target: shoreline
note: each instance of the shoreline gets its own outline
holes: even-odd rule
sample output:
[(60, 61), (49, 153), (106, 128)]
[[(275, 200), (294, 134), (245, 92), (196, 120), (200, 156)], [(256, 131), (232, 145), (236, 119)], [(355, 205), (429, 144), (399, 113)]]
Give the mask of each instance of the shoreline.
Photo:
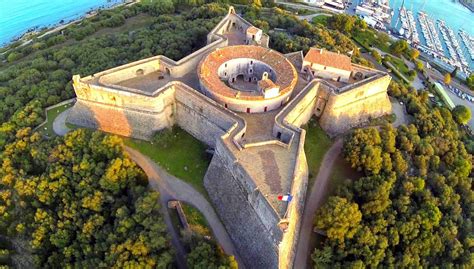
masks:
[[(96, 8), (92, 8), (84, 13), (77, 14), (77, 18), (66, 21), (62, 19), (57, 23), (52, 24), (41, 27), (37, 26), (26, 30), (18, 37), (15, 37), (0, 46), (0, 50), (5, 48), (6, 50), (0, 53), (1, 54), (6, 54), (9, 50), (27, 45), (31, 43), (34, 38), (43, 38), (51, 34), (55, 33), (64, 29), (71, 25), (81, 22), (82, 20), (90, 18), (95, 16), (101, 11), (106, 10), (110, 10), (118, 7), (125, 6), (129, 6), (141, 2), (138, 0), (121, 0), (108, 5), (103, 5)], [(23, 42), (19, 45), (8, 49), (7, 48), (17, 42)]]

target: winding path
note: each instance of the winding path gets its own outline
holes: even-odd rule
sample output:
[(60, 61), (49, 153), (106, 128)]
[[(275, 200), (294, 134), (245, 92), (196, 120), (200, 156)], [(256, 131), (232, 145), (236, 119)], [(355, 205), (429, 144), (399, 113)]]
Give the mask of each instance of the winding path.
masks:
[(311, 251), (309, 248), (310, 246), (310, 239), (312, 236), (313, 222), (316, 211), (322, 204), (324, 202), (323, 198), (327, 190), (331, 172), (336, 159), (341, 152), (343, 144), (342, 138), (338, 138), (328, 151), (326, 153), (321, 164), (320, 169), (310, 193), (307, 195), (303, 217), (295, 259), (294, 268), (302, 269), (307, 267)]
[[(173, 228), (167, 209), (167, 202), (170, 200), (179, 200), (190, 204), (197, 208), (205, 217), (211, 228), (215, 237), (220, 245), (226, 253), (235, 257), (240, 267), (243, 265), (234, 247), (228, 234), (211, 205), (204, 196), (188, 184), (177, 178), (169, 174), (160, 167), (154, 162), (146, 156), (135, 150), (129, 147), (125, 147), (126, 152), (128, 153), (132, 160), (136, 162), (145, 172), (149, 178), (149, 183), (151, 188), (159, 192), (165, 221), (172, 236), (173, 244), (176, 246), (179, 263), (184, 263), (184, 259), (185, 253), (183, 248), (179, 241), (179, 237)], [(186, 267), (180, 264), (183, 268)]]
[(66, 125), (66, 120), (68, 115), (71, 108), (68, 108), (68, 109), (62, 112), (54, 119), (53, 124), (53, 129), (56, 134), (60, 136), (63, 136), (69, 132), (70, 130)]

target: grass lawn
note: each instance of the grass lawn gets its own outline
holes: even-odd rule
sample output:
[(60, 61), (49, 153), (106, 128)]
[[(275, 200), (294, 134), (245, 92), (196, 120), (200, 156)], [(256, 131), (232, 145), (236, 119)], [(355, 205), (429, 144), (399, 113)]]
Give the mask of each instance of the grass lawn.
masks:
[(56, 136), (55, 135), (53, 128), (53, 123), (57, 116), (64, 111), (69, 108), (73, 106), (73, 103), (69, 103), (62, 106), (51, 109), (46, 112), (47, 121), (48, 122), (37, 130), (48, 137)]
[(182, 203), (182, 207), (191, 230), (195, 233), (200, 235), (203, 236), (212, 236), (212, 232), (211, 231), (208, 223), (203, 214), (198, 210), (192, 206), (188, 204), (184, 203)]
[(390, 61), (405, 77), (409, 78), (410, 76), (408, 72), (410, 71), (410, 70), (406, 64), (405, 64), (403, 60), (392, 56), (390, 57)]
[(146, 155), (170, 173), (175, 176), (192, 185), (195, 189), (203, 194), (207, 197), (207, 193), (203, 185), (203, 179), (209, 165), (210, 159), (206, 152), (207, 146), (202, 143), (186, 132), (178, 127), (173, 127), (171, 137), (162, 133), (158, 134), (154, 142), (145, 141), (129, 138), (124, 138), (125, 144), (137, 150)]
[(368, 48), (372, 47), (372, 46), (376, 47), (385, 52), (389, 53), (389, 45), (385, 43), (380, 42), (375, 32), (370, 30), (366, 30), (364, 31), (359, 31), (353, 35), (353, 39), (357, 41), (359, 43)]
[(329, 16), (324, 15), (321, 15), (317, 16), (312, 19), (312, 23), (314, 24), (318, 24), (318, 23), (323, 25), (326, 26), (327, 26)]
[(324, 156), (333, 143), (333, 142), (321, 128), (317, 122), (313, 117), (304, 128), (307, 131), (306, 136), (304, 148), (308, 164), (309, 176), (309, 182), (308, 189), (310, 189), (313, 184), (316, 177), (319, 171), (320, 166)]

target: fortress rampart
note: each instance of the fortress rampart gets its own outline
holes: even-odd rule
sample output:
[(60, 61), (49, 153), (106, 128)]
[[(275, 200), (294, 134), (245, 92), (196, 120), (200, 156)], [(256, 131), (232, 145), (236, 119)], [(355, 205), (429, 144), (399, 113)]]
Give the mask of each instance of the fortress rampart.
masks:
[[(213, 149), (215, 153), (204, 179), (204, 184), (210, 198), (247, 268), (292, 268), (296, 249), (308, 182), (308, 168), (304, 149), (305, 131), (299, 127), (306, 123), (313, 116), (318, 117), (322, 128), (331, 135), (337, 135), (371, 118), (390, 113), (391, 107), (386, 91), (391, 78), (386, 73), (352, 64), (354, 75), (344, 82), (317, 78), (317, 73), (309, 75), (302, 68), (302, 52), (284, 56), (268, 48), (268, 36), (237, 15), (232, 7), (228, 14), (207, 36), (208, 45), (178, 61), (162, 56), (157, 56), (124, 65), (82, 78), (78, 76), (72, 77), (77, 100), (69, 115), (68, 121), (75, 124), (125, 136), (148, 140), (159, 130), (177, 125)], [(218, 54), (233, 45), (248, 56), (237, 57)], [(199, 67), (212, 53), (215, 58), (206, 63), (213, 68), (198, 72)], [(294, 199), (289, 203), (277, 200), (277, 195), (290, 194)], [(235, 84), (238, 77), (248, 84)], [(208, 87), (217, 83), (217, 88)], [(202, 73), (209, 77), (203, 79)]]
[(365, 82), (341, 93), (331, 92), (319, 121), (323, 129), (331, 135), (339, 134), (344, 132), (367, 121), (371, 118), (376, 118), (391, 113), (391, 104), (386, 91), (391, 79), (389, 75), (381, 74), (369, 79)]

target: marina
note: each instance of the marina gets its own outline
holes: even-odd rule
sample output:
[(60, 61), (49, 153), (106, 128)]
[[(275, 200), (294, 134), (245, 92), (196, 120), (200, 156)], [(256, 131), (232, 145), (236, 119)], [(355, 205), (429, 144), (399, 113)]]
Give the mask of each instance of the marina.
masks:
[(420, 41), (417, 28), (415, 18), (414, 20), (413, 11), (409, 10), (402, 6), (400, 9), (400, 15), (401, 27), (400, 34), (406, 38), (408, 42), (409, 43), (414, 45), (419, 44), (420, 44)]
[(470, 56), (471, 60), (474, 60), (474, 37), (470, 36), (468, 33), (463, 30), (460, 30), (459, 33), (460, 37), (464, 44), (467, 49), (468, 53)]
[[(435, 5), (425, 0), (404, 0), (400, 1), (394, 0), (389, 3), (395, 12), (392, 22), (392, 30), (414, 47), (418, 49), (426, 55), (431, 57), (436, 62), (447, 68), (450, 72), (456, 68), (459, 70), (461, 77), (466, 77), (474, 68), (474, 41), (472, 31), (474, 24), (472, 18), (472, 14), (464, 14), (465, 11), (457, 10), (462, 8), (460, 5), (446, 1), (446, 7)], [(462, 18), (455, 21), (450, 17), (444, 16), (448, 11), (462, 14)], [(416, 21), (413, 15), (416, 14)]]
[(419, 10), (418, 15), (418, 20), (419, 20), (422, 31), (422, 33), (425, 39), (427, 45), (433, 52), (437, 52), (440, 56), (444, 56), (444, 52), (434, 21), (424, 12)]
[(438, 24), (440, 31), (441, 29), (442, 36), (447, 47), (450, 57), (448, 63), (454, 66), (459, 68), (463, 72), (468, 73), (468, 63), (464, 57), (463, 52), (461, 48), (454, 32), (450, 27), (446, 25), (445, 21), (438, 19)]

